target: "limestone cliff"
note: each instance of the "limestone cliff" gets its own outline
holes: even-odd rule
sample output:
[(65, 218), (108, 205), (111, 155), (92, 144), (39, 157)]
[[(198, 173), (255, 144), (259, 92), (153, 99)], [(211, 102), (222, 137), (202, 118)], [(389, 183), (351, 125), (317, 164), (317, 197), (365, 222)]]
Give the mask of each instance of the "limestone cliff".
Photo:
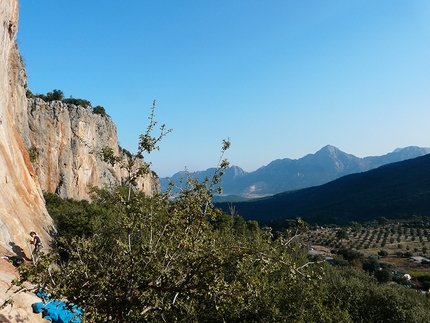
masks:
[[(110, 186), (122, 180), (127, 175), (117, 165), (111, 166), (101, 160), (100, 153), (103, 147), (112, 147), (116, 156), (121, 155), (122, 151), (118, 145), (116, 126), (109, 117), (93, 113), (91, 107), (76, 106), (72, 104), (66, 104), (60, 101), (45, 102), (40, 99), (28, 99), (28, 130), (24, 125), (21, 130), (27, 144), (27, 148), (31, 153), (34, 169), (43, 190), (55, 193), (64, 198), (89, 199), (89, 187), (93, 186), (98, 187)], [(151, 173), (138, 181), (138, 189), (144, 191), (146, 195), (151, 196), (158, 182)]]
[[(29, 231), (35, 231), (41, 236), (47, 249), (49, 245), (49, 234), (53, 229), (53, 222), (46, 210), (43, 195), (31, 164), (29, 156), (19, 133), (22, 126), (28, 124), (25, 92), (26, 78), (25, 70), (15, 42), (18, 19), (18, 0), (0, 0), (0, 7), (0, 252), (2, 256), (16, 254), (29, 257), (27, 242)], [(14, 307), (0, 310), (0, 321), (12, 323), (23, 322), (43, 322), (42, 318), (33, 314), (30, 304), (39, 300), (35, 295), (21, 293), (15, 299)], [(0, 258), (0, 302), (5, 299), (11, 294), (6, 292), (12, 279), (16, 277), (16, 271), (14, 267)]]
[(38, 232), (47, 245), (49, 241), (49, 233), (53, 228), (53, 222), (46, 210), (42, 193), (28, 154), (19, 132), (23, 124), (28, 124), (25, 92), (26, 78), (25, 69), (15, 43), (16, 38), (18, 15), (18, 0), (1, 0), (0, 5), (0, 245), (9, 250), (17, 252), (21, 249), (27, 251), (28, 232), (33, 231)]
[[(77, 199), (88, 198), (88, 186), (101, 186), (121, 180), (126, 175), (117, 167), (111, 167), (102, 162), (97, 153), (102, 146), (110, 146), (117, 155), (119, 151), (115, 124), (109, 118), (93, 114), (91, 107), (85, 107), (66, 105), (59, 101), (47, 103), (39, 99), (27, 100), (26, 96), (27, 78), (25, 68), (16, 45), (16, 35), (18, 27), (18, 0), (0, 0), (0, 256), (17, 254), (30, 259), (28, 240), (30, 231), (36, 231), (42, 239), (46, 250), (49, 249), (51, 236), (55, 231), (54, 224), (46, 209), (42, 190), (58, 193), (61, 197), (69, 197)], [(45, 320), (31, 312), (31, 303), (38, 301), (37, 297), (31, 294), (20, 293), (15, 299), (14, 307), (0, 310), (0, 321), (12, 323), (19, 322), (41, 322)], [(4, 300), (11, 293), (6, 291), (11, 281), (17, 274), (14, 267), (0, 258), (0, 301)], [(150, 174), (137, 184), (149, 196), (158, 188), (158, 181)]]

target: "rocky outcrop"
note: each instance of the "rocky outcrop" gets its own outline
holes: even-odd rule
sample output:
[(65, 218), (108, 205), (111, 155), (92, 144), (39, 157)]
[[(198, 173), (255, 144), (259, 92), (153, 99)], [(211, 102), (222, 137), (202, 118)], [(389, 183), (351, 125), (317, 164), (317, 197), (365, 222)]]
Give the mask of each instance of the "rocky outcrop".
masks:
[[(24, 293), (14, 294), (18, 288), (9, 289), (11, 280), (18, 278), (18, 273), (15, 267), (11, 263), (0, 258), (0, 302), (13, 297), (13, 305), (0, 310), (0, 322), (9, 323), (20, 323), (24, 322), (41, 323), (47, 323), (47, 321), (42, 318), (42, 315), (32, 313), (31, 303), (40, 302), (40, 299), (34, 293)], [(0, 255), (8, 252), (1, 247), (0, 247)]]
[(48, 246), (49, 234), (53, 229), (53, 222), (46, 210), (42, 192), (24, 143), (20, 135), (20, 129), (23, 125), (28, 124), (26, 99), (25, 95), (26, 77), (25, 70), (15, 42), (17, 29), (18, 15), (18, 0), (1, 0), (0, 5), (0, 245), (7, 250), (19, 253), (27, 250), (27, 240), (29, 231), (36, 231)]
[[(112, 166), (103, 161), (100, 154), (103, 148), (107, 146), (113, 149), (115, 155), (126, 158), (118, 144), (116, 126), (108, 115), (94, 114), (90, 106), (85, 107), (66, 104), (60, 101), (45, 102), (40, 99), (28, 99), (28, 129), (22, 128), (22, 135), (32, 158), (34, 169), (43, 190), (55, 193), (64, 198), (89, 199), (89, 188), (111, 186), (125, 178), (128, 174), (117, 165)], [(151, 173), (137, 181), (137, 188), (147, 195), (151, 196), (158, 180)]]

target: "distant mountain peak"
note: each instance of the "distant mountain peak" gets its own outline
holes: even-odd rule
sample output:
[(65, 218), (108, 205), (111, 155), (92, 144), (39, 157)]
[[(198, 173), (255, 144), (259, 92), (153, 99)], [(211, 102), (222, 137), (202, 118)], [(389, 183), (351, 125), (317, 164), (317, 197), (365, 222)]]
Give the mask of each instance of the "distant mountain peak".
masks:
[(321, 148), (320, 150), (327, 150), (331, 151), (335, 150), (339, 150), (338, 148), (332, 145), (328, 144), (327, 145)]
[[(225, 172), (221, 184), (226, 195), (236, 194), (244, 196), (252, 192), (252, 194), (262, 196), (324, 184), (345, 175), (363, 172), (387, 164), (421, 156), (430, 153), (430, 149), (411, 146), (399, 149), (386, 155), (360, 158), (344, 152), (332, 145), (328, 144), (313, 154), (309, 154), (299, 159), (291, 159), (287, 158), (274, 160), (267, 165), (259, 168), (255, 171), (249, 173), (237, 166), (231, 166)], [(193, 177), (203, 179), (204, 177), (213, 175), (214, 169), (207, 169), (206, 171), (192, 173)], [(177, 182), (184, 175), (177, 172), (171, 179)], [(166, 187), (164, 179), (160, 179), (162, 188)]]
[(340, 153), (347, 154), (343, 152), (338, 148), (332, 145), (326, 145), (315, 153), (314, 155), (318, 155), (321, 154), (328, 155), (326, 154), (333, 156), (333, 155), (337, 155)]

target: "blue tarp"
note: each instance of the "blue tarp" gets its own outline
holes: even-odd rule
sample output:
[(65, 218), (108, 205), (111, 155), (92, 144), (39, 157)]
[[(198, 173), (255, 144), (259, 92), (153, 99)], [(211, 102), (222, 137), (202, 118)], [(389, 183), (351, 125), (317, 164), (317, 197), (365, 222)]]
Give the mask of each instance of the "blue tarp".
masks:
[(81, 317), (84, 311), (79, 307), (75, 305), (71, 304), (58, 300), (50, 300), (46, 293), (41, 291), (37, 291), (36, 295), (44, 300), (43, 302), (39, 302), (32, 304), (33, 313), (42, 313), (42, 317), (47, 320), (51, 321), (55, 323), (81, 323)]

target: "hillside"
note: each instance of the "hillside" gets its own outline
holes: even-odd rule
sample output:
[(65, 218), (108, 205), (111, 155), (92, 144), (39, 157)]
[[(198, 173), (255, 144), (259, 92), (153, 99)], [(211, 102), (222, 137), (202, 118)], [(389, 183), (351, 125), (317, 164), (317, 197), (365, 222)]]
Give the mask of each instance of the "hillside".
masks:
[[(311, 223), (331, 223), (346, 224), (352, 221), (367, 221), (381, 217), (396, 218), (414, 215), (430, 216), (430, 154), (417, 158), (390, 164), (362, 173), (348, 175), (323, 185), (308, 188), (295, 191), (289, 191), (272, 196), (247, 202), (234, 203), (237, 212), (246, 219), (253, 219), (263, 222), (269, 222), (275, 219), (293, 218), (300, 217)], [(229, 211), (228, 202), (216, 204), (225, 211)]]
[[(390, 153), (380, 156), (371, 156), (362, 158), (346, 153), (331, 145), (327, 145), (315, 153), (307, 155), (298, 159), (278, 159), (252, 172), (246, 172), (238, 166), (233, 166), (226, 170), (221, 183), (224, 195), (237, 195), (249, 198), (261, 197), (291, 190), (295, 190), (323, 184), (349, 174), (367, 171), (389, 163), (400, 161), (425, 155), (430, 152), (430, 148), (424, 148), (412, 146), (396, 150)], [(211, 176), (215, 170), (211, 168), (206, 170), (192, 173), (193, 178), (203, 179), (207, 176)], [(170, 179), (177, 183), (186, 176), (185, 172), (177, 172)], [(160, 179), (162, 190), (168, 187), (168, 178)]]

